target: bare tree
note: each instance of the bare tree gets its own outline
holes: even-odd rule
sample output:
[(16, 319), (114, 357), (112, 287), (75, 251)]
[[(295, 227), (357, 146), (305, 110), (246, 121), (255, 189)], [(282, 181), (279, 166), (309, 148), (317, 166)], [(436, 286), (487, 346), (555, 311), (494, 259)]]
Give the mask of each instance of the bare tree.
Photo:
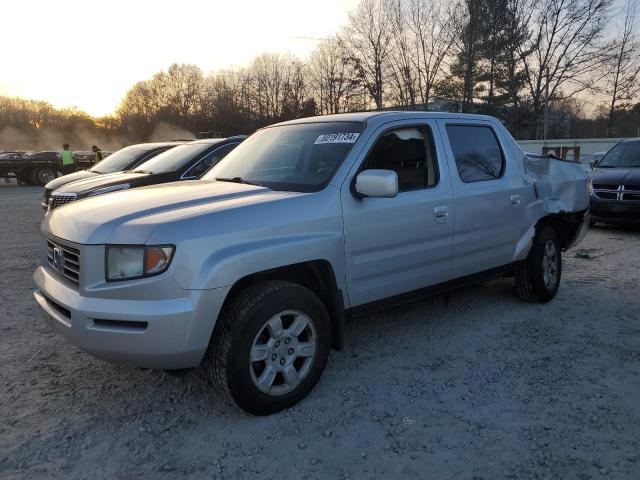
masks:
[(247, 71), (250, 81), (250, 97), (253, 101), (252, 109), (257, 119), (258, 125), (265, 125), (273, 121), (282, 120), (301, 116), (303, 112), (307, 114), (315, 114), (315, 110), (310, 102), (307, 94), (306, 73), (306, 66), (297, 58), (289, 54), (269, 53), (263, 53), (256, 57)]
[(607, 55), (608, 49), (601, 41), (607, 15), (612, 0), (531, 0), (529, 7), (532, 13), (532, 34), (527, 42), (523, 43), (518, 50), (521, 57), (527, 88), (531, 97), (534, 122), (534, 138), (546, 137), (546, 130), (549, 102), (553, 99), (568, 98), (593, 87), (601, 77), (600, 72)]
[(418, 73), (418, 89), (421, 103), (427, 105), (431, 99), (435, 85), (443, 73), (444, 61), (451, 52), (454, 40), (454, 32), (452, 28), (452, 20), (458, 10), (449, 4), (440, 0), (409, 0), (409, 9), (408, 22), (416, 43), (416, 51), (413, 59), (415, 67)]
[(253, 61), (248, 69), (252, 85), (252, 95), (255, 106), (255, 111), (261, 123), (272, 121), (279, 116), (279, 106), (282, 94), (282, 59), (280, 54), (274, 53), (264, 53), (257, 56)]
[(188, 119), (198, 112), (201, 102), (201, 96), (204, 78), (201, 69), (195, 65), (187, 64), (172, 64), (167, 71), (158, 73), (154, 76), (151, 83), (156, 90), (158, 98), (162, 106), (166, 107), (170, 112), (181, 120), (180, 123), (184, 126), (188, 126)]
[(342, 112), (349, 109), (355, 86), (352, 69), (347, 60), (347, 55), (340, 40), (336, 37), (330, 37), (320, 42), (310, 56), (309, 63), (310, 82), (318, 103), (320, 114), (333, 114)]
[(395, 103), (404, 107), (414, 109), (416, 104), (419, 72), (416, 68), (415, 58), (417, 54), (415, 37), (409, 26), (409, 13), (406, 1), (402, 0), (391, 0), (385, 6), (388, 11), (388, 16), (392, 23), (394, 33), (391, 52), (388, 60), (390, 83), (394, 86), (391, 96)]
[(349, 15), (349, 21), (341, 37), (343, 43), (348, 52), (350, 61), (357, 75), (357, 79), (373, 99), (376, 109), (382, 109), (384, 102), (384, 89), (387, 78), (387, 61), (391, 53), (395, 33), (393, 25), (388, 16), (387, 0), (362, 0), (358, 5), (355, 11)]
[(123, 129), (136, 138), (146, 138), (151, 132), (161, 107), (151, 80), (137, 82), (126, 94), (116, 112), (117, 115), (121, 122)]
[(635, 30), (638, 26), (636, 22), (637, 4), (635, 0), (627, 0), (624, 9), (624, 20), (617, 30), (620, 34), (616, 47), (615, 53), (609, 59), (609, 67), (605, 81), (605, 91), (610, 98), (607, 127), (611, 129), (614, 125), (614, 118), (617, 107), (623, 102), (631, 102), (640, 92), (640, 44)]

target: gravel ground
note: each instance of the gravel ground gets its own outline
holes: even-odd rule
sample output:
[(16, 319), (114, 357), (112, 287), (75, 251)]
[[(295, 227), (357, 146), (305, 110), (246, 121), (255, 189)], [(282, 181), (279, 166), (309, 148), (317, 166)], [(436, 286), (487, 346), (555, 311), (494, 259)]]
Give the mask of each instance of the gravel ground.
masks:
[(269, 478), (290, 479), (320, 478), (539, 479), (640, 478), (640, 232), (595, 228), (578, 248), (566, 254), (563, 283), (557, 298), (548, 305), (522, 304), (515, 296), (512, 280), (504, 279), (350, 321), (344, 352), (332, 352), (326, 372), (310, 396), (293, 409), (265, 418), (251, 417), (231, 407), (193, 373), (178, 379), (165, 373), (117, 366), (97, 361), (49, 331), (40, 317), (30, 293), (39, 237), (39, 188), (0, 186), (0, 478), (111, 478)]

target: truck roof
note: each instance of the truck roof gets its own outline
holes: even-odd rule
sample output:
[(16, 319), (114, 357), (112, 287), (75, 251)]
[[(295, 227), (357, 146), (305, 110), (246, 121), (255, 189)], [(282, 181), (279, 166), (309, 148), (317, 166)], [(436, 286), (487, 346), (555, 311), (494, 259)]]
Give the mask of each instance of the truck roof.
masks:
[(320, 116), (302, 118), (279, 123), (274, 125), (283, 125), (307, 123), (332, 122), (349, 122), (384, 123), (395, 120), (401, 120), (414, 118), (418, 119), (431, 118), (437, 119), (454, 118), (469, 120), (487, 120), (496, 121), (493, 117), (484, 115), (443, 112), (415, 111), (370, 111), (366, 112), (359, 112), (336, 114)]

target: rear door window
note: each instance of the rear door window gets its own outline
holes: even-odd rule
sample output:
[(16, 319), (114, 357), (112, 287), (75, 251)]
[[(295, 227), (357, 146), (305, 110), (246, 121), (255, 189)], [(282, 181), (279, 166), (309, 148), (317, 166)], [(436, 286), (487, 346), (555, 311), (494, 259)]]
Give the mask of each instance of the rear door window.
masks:
[(446, 129), (449, 140), (459, 175), (462, 181), (466, 183), (494, 180), (502, 176), (504, 169), (504, 157), (496, 136), (492, 128), (488, 126), (468, 125), (447, 125)]

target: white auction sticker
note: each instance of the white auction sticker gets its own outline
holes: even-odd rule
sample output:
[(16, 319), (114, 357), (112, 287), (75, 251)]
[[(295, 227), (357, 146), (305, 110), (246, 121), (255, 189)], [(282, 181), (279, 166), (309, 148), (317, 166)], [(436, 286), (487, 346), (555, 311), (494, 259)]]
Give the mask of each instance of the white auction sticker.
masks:
[(359, 136), (359, 133), (343, 132), (345, 133), (336, 133), (321, 135), (317, 138), (314, 144), (332, 144), (351, 143), (355, 143), (355, 142)]

